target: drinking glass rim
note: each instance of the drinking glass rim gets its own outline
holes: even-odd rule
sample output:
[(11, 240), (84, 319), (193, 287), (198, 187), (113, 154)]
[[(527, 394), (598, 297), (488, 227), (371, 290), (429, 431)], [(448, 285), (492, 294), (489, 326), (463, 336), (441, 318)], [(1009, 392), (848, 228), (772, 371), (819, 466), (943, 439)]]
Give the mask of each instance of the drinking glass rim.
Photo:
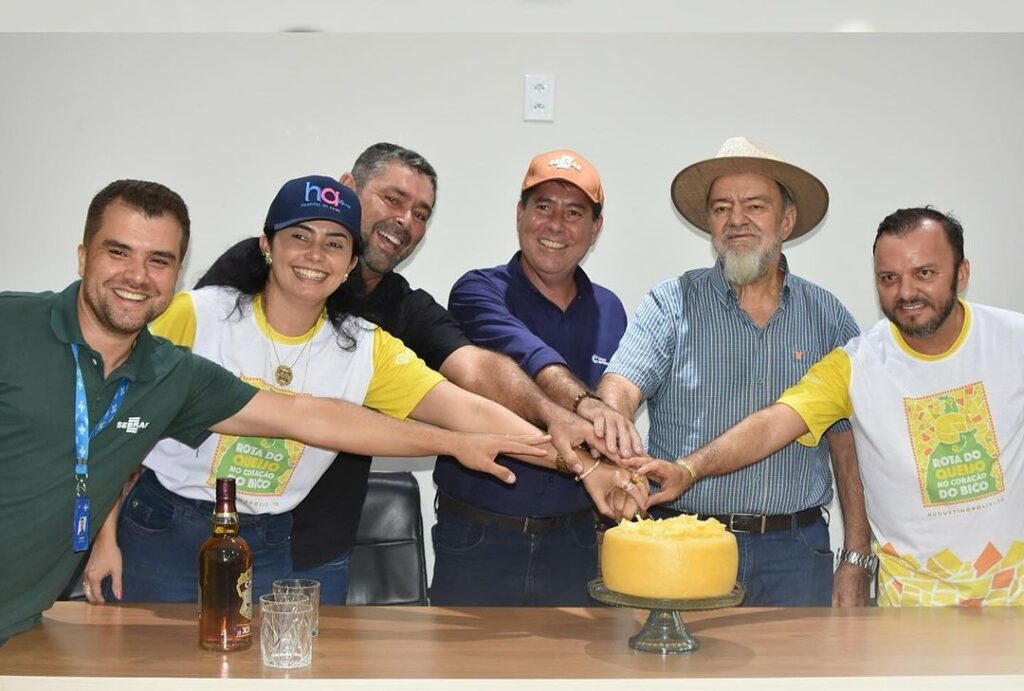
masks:
[(320, 582), (314, 579), (292, 578), (286, 579), (279, 579), (272, 582), (272, 587), (275, 593), (278, 589), (285, 590), (315, 589), (321, 586)]
[(313, 605), (311, 597), (305, 594), (297, 592), (273, 592), (260, 595), (259, 601), (261, 607), (271, 607), (277, 605), (284, 605), (295, 606), (308, 605), (311, 610)]

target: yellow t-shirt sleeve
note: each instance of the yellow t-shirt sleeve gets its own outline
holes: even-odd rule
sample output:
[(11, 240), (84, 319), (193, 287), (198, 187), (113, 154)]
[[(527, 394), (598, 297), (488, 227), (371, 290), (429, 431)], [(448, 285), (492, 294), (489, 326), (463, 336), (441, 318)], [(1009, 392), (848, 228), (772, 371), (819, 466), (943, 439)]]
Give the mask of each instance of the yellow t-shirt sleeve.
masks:
[(396, 418), (405, 419), (431, 389), (445, 379), (442, 375), (432, 369), (400, 340), (378, 327), (374, 331), (373, 357), (374, 371), (364, 403), (364, 405)]
[(154, 335), (162, 337), (177, 345), (192, 348), (195, 342), (196, 330), (196, 317), (192, 297), (190, 293), (182, 291), (176, 294), (167, 309), (159, 316), (149, 324), (149, 330)]
[(836, 348), (811, 367), (800, 381), (785, 391), (777, 401), (793, 409), (807, 425), (809, 432), (796, 440), (806, 446), (815, 446), (828, 429), (838, 420), (852, 417), (853, 412), (849, 391), (851, 368), (849, 356), (842, 348)]

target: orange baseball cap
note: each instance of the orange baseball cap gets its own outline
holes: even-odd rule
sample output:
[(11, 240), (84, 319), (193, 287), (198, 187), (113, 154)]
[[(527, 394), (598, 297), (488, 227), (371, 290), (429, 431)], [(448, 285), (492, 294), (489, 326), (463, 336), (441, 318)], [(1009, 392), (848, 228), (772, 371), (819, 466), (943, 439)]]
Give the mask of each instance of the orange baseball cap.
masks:
[(592, 164), (578, 153), (567, 149), (561, 149), (539, 154), (532, 159), (522, 185), (522, 192), (550, 180), (560, 180), (573, 184), (583, 191), (594, 203), (604, 206), (604, 195), (599, 174)]

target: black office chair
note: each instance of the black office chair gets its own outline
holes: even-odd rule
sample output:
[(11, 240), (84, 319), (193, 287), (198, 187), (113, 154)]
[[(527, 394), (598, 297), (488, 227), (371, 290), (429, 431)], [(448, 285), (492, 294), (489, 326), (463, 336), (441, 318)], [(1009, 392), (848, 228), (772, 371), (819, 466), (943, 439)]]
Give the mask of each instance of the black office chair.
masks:
[(419, 485), (411, 472), (371, 472), (366, 500), (362, 511), (355, 544), (350, 563), (347, 605), (427, 605), (427, 582), (423, 527), (421, 514)]

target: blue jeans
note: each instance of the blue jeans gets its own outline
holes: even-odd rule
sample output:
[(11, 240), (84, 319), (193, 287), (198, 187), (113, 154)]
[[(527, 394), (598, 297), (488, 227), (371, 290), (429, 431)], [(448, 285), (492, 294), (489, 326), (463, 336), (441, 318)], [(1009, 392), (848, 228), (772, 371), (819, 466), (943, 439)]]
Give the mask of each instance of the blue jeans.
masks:
[(559, 529), (533, 535), (510, 531), (454, 517), (440, 509), (432, 532), (435, 554), (434, 572), (430, 590), (430, 604), (442, 606), (594, 606), (599, 604), (588, 596), (587, 585), (597, 574), (597, 546), (595, 518), (588, 512)]
[(352, 551), (351, 546), (332, 561), (310, 569), (293, 571), (293, 577), (318, 580), (321, 584), (320, 603), (332, 605), (346, 605), (349, 582), (349, 564)]
[[(827, 522), (823, 516), (810, 525), (802, 528), (793, 526), (789, 529), (758, 534), (736, 532), (739, 555), (739, 581), (747, 589), (742, 606), (831, 606), (833, 575), (833, 560)], [(655, 517), (663, 517), (662, 511), (654, 507), (650, 513)]]
[[(210, 533), (214, 503), (183, 498), (164, 488), (151, 471), (143, 472), (138, 482), (123, 502), (119, 518), (117, 536), (123, 559), (123, 600), (141, 602), (198, 602), (198, 553)], [(272, 581), (291, 576), (291, 557), (290, 548), (291, 514), (240, 514), (241, 534), (253, 551), (253, 601), (257, 602), (260, 595), (272, 591)], [(104, 595), (111, 596), (108, 578), (104, 584)]]

